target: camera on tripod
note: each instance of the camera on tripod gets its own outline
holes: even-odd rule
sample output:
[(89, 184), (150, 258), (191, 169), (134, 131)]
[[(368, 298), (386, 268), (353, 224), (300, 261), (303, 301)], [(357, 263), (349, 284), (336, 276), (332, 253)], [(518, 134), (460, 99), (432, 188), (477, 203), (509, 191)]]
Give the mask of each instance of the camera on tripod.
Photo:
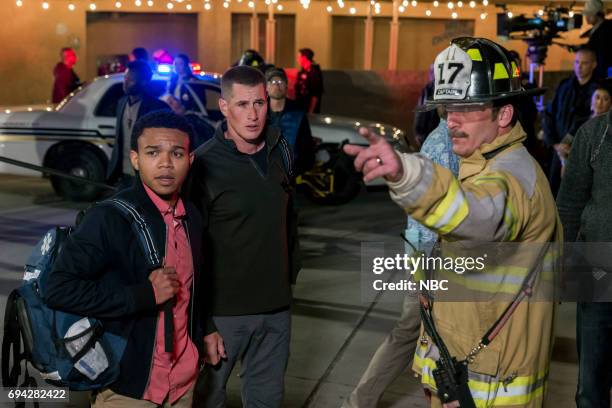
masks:
[[(523, 14), (511, 17), (505, 12), (497, 14), (497, 35), (511, 39), (519, 39), (525, 41), (528, 45), (528, 49), (527, 53), (530, 60), (535, 63), (542, 65), (546, 59), (548, 46), (554, 43), (553, 40), (560, 37), (559, 33), (577, 29), (582, 26), (582, 15), (571, 11), (570, 9), (562, 7), (545, 9), (542, 15), (537, 14), (531, 18), (527, 17)], [(501, 4), (496, 5), (505, 9), (505, 5)]]

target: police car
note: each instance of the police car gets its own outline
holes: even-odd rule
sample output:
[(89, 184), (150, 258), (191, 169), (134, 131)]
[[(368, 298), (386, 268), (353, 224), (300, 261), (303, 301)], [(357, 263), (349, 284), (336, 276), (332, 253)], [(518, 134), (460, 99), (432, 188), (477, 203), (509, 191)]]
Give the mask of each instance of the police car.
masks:
[[(56, 106), (41, 105), (37, 106), (5, 107), (0, 110), (0, 156), (61, 171), (100, 182), (104, 181), (107, 167), (115, 136), (117, 102), (124, 94), (122, 85), (125, 74), (114, 74), (99, 77), (77, 89)], [(403, 140), (403, 132), (390, 126), (352, 119), (323, 115), (314, 115), (310, 118), (313, 136), (321, 140), (317, 158), (319, 164), (323, 164), (337, 153), (338, 148), (343, 141), (364, 144), (355, 131), (358, 126), (373, 126), (382, 134)], [(202, 72), (198, 74), (199, 79), (189, 82), (186, 87), (197, 105), (196, 109), (210, 122), (215, 123), (223, 119), (218, 104), (220, 96), (220, 75)], [(63, 198), (82, 201), (95, 199), (99, 192), (99, 187), (70, 181), (62, 177), (51, 175), (50, 179), (54, 189)], [(166, 92), (167, 76), (156, 74), (151, 83), (150, 93), (160, 97)], [(28, 169), (0, 162), (0, 173), (31, 175), (38, 173)], [(339, 174), (336, 181), (331, 183), (338, 190), (342, 184), (351, 183), (350, 195), (354, 195), (357, 181), (355, 177)], [(323, 201), (334, 198), (326, 188), (319, 185), (318, 197)], [(310, 183), (306, 177), (305, 184)]]

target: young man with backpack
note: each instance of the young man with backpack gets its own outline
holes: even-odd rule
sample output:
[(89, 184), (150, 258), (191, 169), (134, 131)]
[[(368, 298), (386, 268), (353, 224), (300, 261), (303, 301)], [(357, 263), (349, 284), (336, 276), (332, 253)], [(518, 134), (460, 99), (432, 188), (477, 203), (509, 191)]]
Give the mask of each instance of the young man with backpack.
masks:
[[(193, 387), (199, 368), (199, 348), (203, 338), (199, 316), (200, 271), (202, 262), (201, 239), (202, 219), (195, 207), (181, 198), (180, 191), (193, 159), (189, 147), (193, 132), (189, 123), (176, 114), (164, 111), (147, 114), (136, 122), (132, 136), (130, 158), (138, 177), (131, 188), (126, 188), (109, 200), (125, 205), (136, 221), (130, 222), (115, 206), (98, 204), (89, 209), (80, 224), (65, 244), (48, 279), (44, 296), (46, 303), (51, 308), (100, 320), (105, 331), (123, 336), (126, 340), (117, 380), (105, 388), (96, 391), (92, 397), (93, 407), (154, 407), (165, 404), (175, 407), (191, 407)], [(138, 234), (134, 231), (139, 225), (144, 233)]]

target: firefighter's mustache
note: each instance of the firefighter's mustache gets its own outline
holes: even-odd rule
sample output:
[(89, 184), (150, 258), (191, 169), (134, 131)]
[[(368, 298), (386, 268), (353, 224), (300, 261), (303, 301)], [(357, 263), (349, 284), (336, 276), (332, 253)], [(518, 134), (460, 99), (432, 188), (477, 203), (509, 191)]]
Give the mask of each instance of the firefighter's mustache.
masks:
[(450, 137), (453, 138), (468, 138), (469, 136), (467, 133), (459, 131), (450, 131)]

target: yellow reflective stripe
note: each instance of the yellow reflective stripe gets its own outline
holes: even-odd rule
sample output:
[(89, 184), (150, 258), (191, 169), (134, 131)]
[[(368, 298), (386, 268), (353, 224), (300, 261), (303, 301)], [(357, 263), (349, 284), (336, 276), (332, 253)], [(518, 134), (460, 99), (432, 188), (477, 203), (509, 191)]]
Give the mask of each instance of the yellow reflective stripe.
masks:
[(467, 52), (468, 56), (474, 61), (482, 61), (482, 57), (480, 51), (477, 49), (471, 48), (473, 49), (468, 49)]
[(505, 282), (504, 280), (500, 281), (500, 280), (495, 281), (492, 279), (488, 281), (487, 279), (492, 277), (479, 273), (459, 275), (452, 271), (442, 270), (437, 272), (449, 280), (449, 281), (462, 286), (468, 289), (482, 291), (480, 292), (495, 293), (516, 294), (521, 288), (523, 284)]
[(509, 197), (508, 198), (509, 187), (506, 180), (503, 176), (487, 175), (489, 176), (477, 178), (474, 182), (475, 185), (481, 185), (489, 182), (493, 182), (498, 185), (499, 188), (506, 193), (506, 208), (504, 214), (504, 221), (507, 231), (504, 240), (513, 241), (518, 237), (518, 226), (516, 222), (518, 219), (517, 213)]
[(449, 190), (435, 210), (424, 219), (423, 224), (431, 228), (437, 229), (441, 234), (445, 234), (455, 229), (467, 216), (469, 211), (467, 202), (457, 180), (453, 179), (450, 185)]
[(513, 61), (511, 62), (512, 70), (512, 77), (520, 77), (520, 70), (516, 63)]
[(509, 75), (506, 68), (503, 63), (496, 63), (495, 62), (493, 79), (495, 80), (502, 79), (508, 79)]
[[(531, 401), (542, 396), (545, 389), (548, 375), (547, 371), (541, 372), (535, 375), (529, 376), (522, 376), (514, 378), (510, 383), (505, 384), (498, 378), (469, 371), (468, 386), (477, 407), (483, 407), (517, 405), (526, 405)], [(413, 367), (421, 373), (421, 380), (422, 384), (435, 391), (437, 388), (432, 373), (435, 368), (435, 361), (429, 358), (423, 358), (419, 355), (418, 348), (415, 354)]]

